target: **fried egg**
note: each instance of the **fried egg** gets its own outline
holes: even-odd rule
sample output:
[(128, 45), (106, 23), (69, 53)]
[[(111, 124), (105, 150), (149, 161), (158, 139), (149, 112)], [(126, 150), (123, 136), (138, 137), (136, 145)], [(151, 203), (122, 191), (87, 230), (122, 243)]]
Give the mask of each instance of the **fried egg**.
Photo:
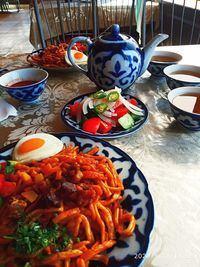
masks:
[(12, 159), (15, 161), (26, 163), (32, 161), (32, 160), (36, 160), (38, 161), (43, 159), (54, 155), (61, 151), (63, 148), (63, 142), (56, 137), (52, 135), (44, 133), (37, 133), (35, 134), (29, 135), (25, 137), (24, 137), (19, 141), (18, 142), (14, 148), (12, 155)]
[[(71, 49), (73, 50), (71, 50), (72, 56), (73, 60), (74, 58), (75, 63), (79, 65), (80, 63), (80, 65), (83, 64), (87, 64), (87, 61), (88, 57), (83, 53), (79, 51)], [(72, 65), (69, 60), (67, 53), (67, 51), (65, 55), (65, 59), (67, 63), (67, 64)]]

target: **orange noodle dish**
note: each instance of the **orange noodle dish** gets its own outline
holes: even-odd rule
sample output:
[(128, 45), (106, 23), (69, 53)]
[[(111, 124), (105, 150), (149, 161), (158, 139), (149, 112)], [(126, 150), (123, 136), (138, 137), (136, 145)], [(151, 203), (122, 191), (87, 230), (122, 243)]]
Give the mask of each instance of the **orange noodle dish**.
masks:
[(0, 266), (10, 267), (25, 266), (37, 267), (41, 266), (72, 267), (89, 267), (91, 261), (97, 261), (109, 265), (109, 259), (105, 251), (116, 245), (116, 236), (128, 237), (133, 234), (136, 222), (133, 215), (122, 208), (120, 204), (122, 197), (121, 193), (124, 189), (122, 182), (111, 160), (105, 156), (96, 154), (99, 149), (96, 145), (86, 153), (81, 152), (78, 146), (73, 146), (72, 144), (60, 146), (59, 152), (51, 153), (45, 159), (43, 155), (40, 160), (23, 158), (19, 160), (17, 156), (38, 151), (34, 154), (38, 157), (40, 149), (44, 146), (45, 138), (52, 135), (44, 134), (35, 134), (20, 140), (14, 149), (12, 160), (0, 163), (0, 216), (1, 220), (0, 227)]

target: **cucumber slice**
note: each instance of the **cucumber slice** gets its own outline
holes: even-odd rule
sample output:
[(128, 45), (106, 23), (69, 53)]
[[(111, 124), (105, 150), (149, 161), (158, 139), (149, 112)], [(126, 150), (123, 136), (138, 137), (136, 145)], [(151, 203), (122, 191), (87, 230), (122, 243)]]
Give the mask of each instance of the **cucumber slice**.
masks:
[(132, 117), (128, 112), (127, 114), (126, 114), (118, 119), (119, 124), (125, 129), (128, 129), (134, 126), (134, 121)]
[(138, 115), (131, 113), (131, 117), (133, 118), (134, 122), (135, 122), (141, 119), (143, 117), (140, 115)]

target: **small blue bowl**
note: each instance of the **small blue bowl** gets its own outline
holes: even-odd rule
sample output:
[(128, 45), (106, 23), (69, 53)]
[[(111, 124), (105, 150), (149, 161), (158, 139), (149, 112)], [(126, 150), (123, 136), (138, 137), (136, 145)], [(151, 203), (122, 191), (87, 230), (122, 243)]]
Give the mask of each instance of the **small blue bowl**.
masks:
[(178, 107), (177, 103), (175, 106), (175, 102), (174, 100), (177, 96), (184, 95), (190, 95), (199, 94), (200, 96), (200, 87), (180, 87), (170, 91), (168, 94), (168, 100), (170, 104), (171, 110), (174, 117), (182, 126), (190, 130), (195, 131), (200, 131), (200, 114), (198, 113), (193, 113), (182, 109), (183, 107), (180, 108), (180, 105), (183, 105), (183, 101), (180, 102), (179, 107)]
[(173, 64), (177, 64), (182, 58), (182, 57), (180, 54), (168, 51), (156, 50), (158, 51), (154, 51), (154, 52), (149, 65), (148, 68), (148, 70), (153, 76), (158, 77), (165, 77), (165, 75), (163, 72), (164, 68)]
[(195, 86), (200, 87), (200, 67), (198, 66), (189, 65), (175, 64), (176, 65), (172, 65), (165, 68), (164, 69), (163, 71), (165, 75), (167, 84), (170, 89), (172, 90), (179, 87), (186, 87)]
[(26, 68), (22, 69), (19, 69), (11, 71), (5, 74), (0, 77), (0, 89), (2, 89), (6, 91), (9, 95), (15, 99), (23, 102), (30, 103), (36, 101), (44, 91), (48, 76), (48, 72), (42, 69), (30, 68)]

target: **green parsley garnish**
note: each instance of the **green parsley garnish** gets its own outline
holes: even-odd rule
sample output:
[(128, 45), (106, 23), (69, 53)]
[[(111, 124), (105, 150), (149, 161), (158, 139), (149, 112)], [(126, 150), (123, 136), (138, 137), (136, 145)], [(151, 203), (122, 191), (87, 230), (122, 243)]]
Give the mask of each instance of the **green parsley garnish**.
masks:
[(33, 254), (50, 245), (54, 247), (55, 251), (61, 251), (65, 249), (72, 241), (72, 239), (65, 228), (61, 228), (56, 224), (52, 225), (51, 227), (43, 228), (39, 222), (35, 222), (30, 224), (26, 224), (22, 221), (18, 221), (17, 228), (15, 234), (16, 235), (8, 236), (3, 237), (9, 239), (14, 239), (14, 248), (16, 252), (20, 254), (22, 253), (26, 255), (28, 255)]
[(5, 174), (10, 174), (14, 172), (15, 168), (13, 165), (7, 165), (5, 169)]

